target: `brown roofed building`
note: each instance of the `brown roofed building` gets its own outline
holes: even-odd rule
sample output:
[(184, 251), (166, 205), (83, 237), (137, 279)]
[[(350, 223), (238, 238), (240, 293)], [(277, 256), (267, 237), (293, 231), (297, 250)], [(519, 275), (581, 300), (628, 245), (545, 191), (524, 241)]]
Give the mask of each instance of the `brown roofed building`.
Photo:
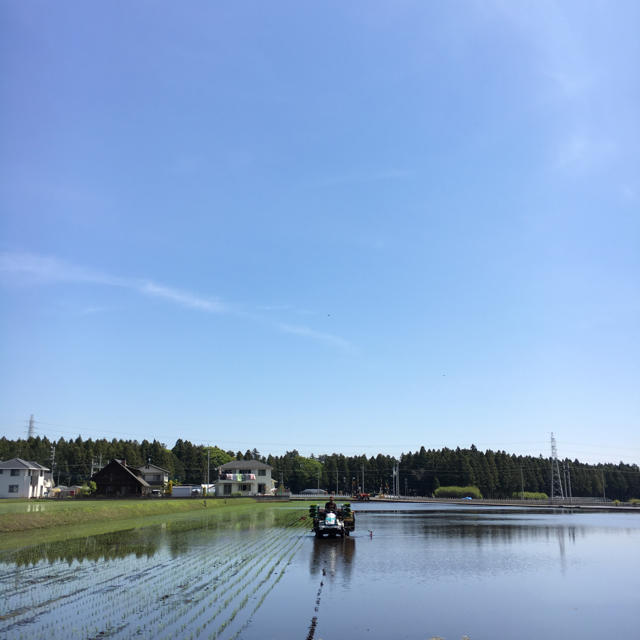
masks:
[(151, 487), (143, 478), (141, 472), (137, 469), (127, 466), (126, 461), (113, 459), (104, 467), (93, 475), (91, 479), (96, 482), (97, 488), (96, 493), (100, 495), (116, 497), (133, 496), (144, 496), (149, 495)]

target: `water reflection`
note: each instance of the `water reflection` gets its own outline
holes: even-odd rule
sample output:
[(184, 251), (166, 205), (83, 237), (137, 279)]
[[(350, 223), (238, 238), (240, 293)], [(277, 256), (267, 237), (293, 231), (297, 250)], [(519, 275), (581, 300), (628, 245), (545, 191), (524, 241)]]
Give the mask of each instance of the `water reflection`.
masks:
[(134, 528), (53, 542), (39, 544), (1, 553), (0, 564), (20, 567), (34, 565), (40, 562), (65, 562), (69, 564), (73, 562), (114, 560), (130, 556), (151, 558), (161, 549), (167, 547), (172, 558), (177, 558), (188, 553), (192, 547), (206, 545), (211, 539), (211, 535), (223, 531), (252, 532), (289, 524), (290, 516), (287, 511), (268, 509), (232, 513), (199, 513), (196, 518), (191, 514), (165, 520), (156, 524), (140, 528)]
[(356, 536), (348, 540), (308, 538), (278, 587), (278, 596), (271, 599), (241, 636), (242, 640), (264, 640), (277, 627), (279, 639), (299, 638), (312, 631), (315, 639), (345, 635), (354, 640), (378, 638), (516, 638), (532, 640), (543, 638), (638, 638), (637, 616), (640, 588), (640, 514), (574, 513), (543, 511), (470, 509), (376, 510), (373, 504), (362, 510), (358, 508)]
[(322, 575), (334, 580), (337, 576), (343, 577), (345, 582), (349, 582), (351, 579), (356, 546), (356, 541), (350, 537), (345, 538), (330, 538), (322, 539), (314, 538), (312, 552), (310, 558), (309, 570), (311, 575), (323, 574)]
[(161, 537), (160, 527), (150, 527), (143, 529), (134, 529), (62, 541), (48, 543), (24, 548), (3, 554), (0, 558), (1, 564), (10, 564), (19, 567), (34, 565), (42, 561), (52, 564), (58, 562), (65, 562), (70, 565), (75, 561), (97, 561), (118, 559), (133, 555), (138, 558), (146, 557), (150, 558), (156, 553), (160, 545)]
[(522, 543), (543, 539), (547, 541), (559, 536), (566, 537), (575, 542), (576, 538), (586, 536), (589, 532), (594, 533), (593, 528), (575, 526), (549, 525), (528, 526), (524, 525), (504, 524), (499, 525), (480, 521), (476, 523), (422, 524), (422, 535), (427, 538), (457, 538), (473, 541), (478, 545), (491, 544), (495, 542), (506, 543)]

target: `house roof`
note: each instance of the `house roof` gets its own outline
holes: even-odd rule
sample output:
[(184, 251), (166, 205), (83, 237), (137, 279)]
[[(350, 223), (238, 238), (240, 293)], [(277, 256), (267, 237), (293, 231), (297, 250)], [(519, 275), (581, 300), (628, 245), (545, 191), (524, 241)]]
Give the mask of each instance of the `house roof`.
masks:
[(0, 463), (0, 469), (27, 469), (44, 470), (48, 471), (48, 468), (36, 462), (26, 461), (20, 458), (14, 458)]
[(117, 465), (121, 467), (124, 471), (130, 475), (139, 483), (144, 487), (150, 487), (150, 485), (141, 477), (135, 474), (132, 468), (129, 467), (125, 464), (121, 460), (113, 459), (104, 467), (93, 475), (92, 478), (94, 478), (97, 476), (108, 467), (112, 465)]
[(161, 471), (165, 473), (170, 473), (169, 470), (163, 468), (153, 464), (147, 464), (142, 466), (136, 467), (136, 468), (141, 471), (147, 471), (153, 469), (155, 469)]
[(271, 469), (273, 468), (269, 465), (260, 461), (254, 460), (235, 460), (222, 465), (218, 468), (222, 471), (233, 469), (245, 470), (246, 469)]

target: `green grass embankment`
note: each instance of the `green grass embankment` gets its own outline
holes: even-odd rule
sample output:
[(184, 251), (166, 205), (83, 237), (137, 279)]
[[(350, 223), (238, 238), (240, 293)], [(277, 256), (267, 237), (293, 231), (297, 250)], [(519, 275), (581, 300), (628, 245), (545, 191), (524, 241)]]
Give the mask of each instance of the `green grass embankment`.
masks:
[(21, 546), (148, 526), (169, 520), (174, 521), (205, 516), (224, 515), (258, 509), (263, 507), (248, 497), (230, 500), (202, 499), (124, 499), (45, 501), (14, 501), (0, 502), (0, 550)]
[(175, 514), (227, 507), (238, 507), (255, 503), (251, 498), (230, 500), (176, 499), (112, 499), (96, 500), (40, 501), (0, 503), (0, 533), (13, 532), (107, 521), (136, 519), (159, 515)]

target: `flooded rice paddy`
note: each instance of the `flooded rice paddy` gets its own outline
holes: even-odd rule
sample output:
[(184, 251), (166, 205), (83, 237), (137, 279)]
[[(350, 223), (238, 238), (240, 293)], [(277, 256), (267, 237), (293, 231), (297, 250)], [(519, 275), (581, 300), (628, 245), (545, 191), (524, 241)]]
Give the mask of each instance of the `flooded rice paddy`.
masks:
[(356, 531), (352, 538), (315, 540), (298, 504), (279, 505), (250, 512), (168, 521), (156, 526), (25, 548), (0, 555), (0, 638), (215, 638), (251, 640), (403, 638), (426, 640), (436, 635), (451, 640), (467, 636), (473, 640), (488, 638), (640, 638), (640, 513), (592, 513), (436, 504), (409, 505), (370, 503), (356, 506)]

